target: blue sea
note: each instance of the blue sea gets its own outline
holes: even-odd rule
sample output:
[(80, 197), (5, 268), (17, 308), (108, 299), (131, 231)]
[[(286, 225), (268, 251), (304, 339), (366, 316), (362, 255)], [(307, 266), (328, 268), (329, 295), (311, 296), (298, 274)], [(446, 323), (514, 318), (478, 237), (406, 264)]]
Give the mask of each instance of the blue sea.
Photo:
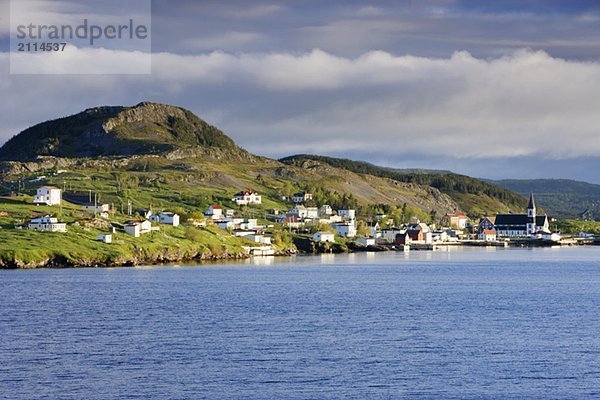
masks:
[(590, 248), (506, 249), (469, 249), (446, 251), (259, 258), (233, 264), (136, 267), (132, 268), (0, 271), (0, 399), (517, 399), (600, 399), (600, 248)]

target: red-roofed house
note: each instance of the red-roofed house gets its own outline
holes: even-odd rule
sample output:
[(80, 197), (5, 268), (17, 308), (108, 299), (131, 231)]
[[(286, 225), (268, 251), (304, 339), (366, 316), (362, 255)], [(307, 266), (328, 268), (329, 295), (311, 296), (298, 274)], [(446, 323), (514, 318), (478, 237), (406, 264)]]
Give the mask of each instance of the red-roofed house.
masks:
[(235, 194), (232, 200), (236, 205), (261, 204), (262, 200), (261, 196), (256, 192), (252, 190), (244, 190), (236, 194)]
[(497, 236), (496, 235), (496, 231), (492, 230), (483, 230), (483, 231), (479, 233), (478, 238), (479, 240), (488, 241), (496, 241)]
[(223, 210), (221, 206), (217, 205), (211, 205), (204, 214), (206, 218), (214, 220), (219, 220), (223, 218)]

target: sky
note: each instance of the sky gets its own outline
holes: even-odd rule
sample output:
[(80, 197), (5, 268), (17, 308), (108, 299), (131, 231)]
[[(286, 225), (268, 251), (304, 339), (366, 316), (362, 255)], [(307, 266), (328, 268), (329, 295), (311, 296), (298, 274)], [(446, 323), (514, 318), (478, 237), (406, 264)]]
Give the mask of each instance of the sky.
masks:
[[(228, 134), (242, 147), (257, 154), (273, 157), (310, 153), (358, 159), (389, 167), (442, 169), (484, 178), (568, 178), (599, 183), (600, 151), (600, 1), (517, 0), (493, 1), (444, 0), (366, 1), (233, 1), (153, 0), (151, 20), (151, 74), (102, 74), (94, 69), (118, 65), (131, 66), (145, 55), (134, 49), (72, 48), (63, 57), (34, 63), (48, 73), (34, 74), (11, 74), (9, 58), (11, 30), (9, 0), (0, 0), (0, 144), (31, 125), (102, 105), (133, 105), (145, 100), (185, 107)], [(50, 22), (76, 20), (83, 1), (37, 0), (36, 19)], [(106, 21), (113, 15), (124, 15), (114, 1), (92, 2), (88, 11)]]

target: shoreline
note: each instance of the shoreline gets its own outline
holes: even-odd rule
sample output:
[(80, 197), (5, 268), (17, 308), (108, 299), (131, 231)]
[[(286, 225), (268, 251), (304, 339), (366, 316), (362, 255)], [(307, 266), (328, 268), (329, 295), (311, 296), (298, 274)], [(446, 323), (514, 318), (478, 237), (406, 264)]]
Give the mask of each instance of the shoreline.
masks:
[(37, 262), (25, 262), (13, 259), (0, 259), (0, 270), (53, 269), (104, 268), (124, 268), (150, 266), (170, 266), (184, 264), (197, 263), (201, 265), (224, 265), (231, 261), (282, 259), (290, 259), (294, 257), (303, 257), (368, 253), (372, 254), (381, 253), (385, 254), (396, 253), (408, 254), (412, 252), (449, 252), (453, 249), (460, 251), (468, 249), (473, 251), (493, 249), (508, 250), (531, 248), (580, 248), (595, 247), (599, 243), (571, 244), (549, 243), (517, 243), (501, 246), (496, 243), (474, 242), (466, 242), (462, 243), (448, 243), (428, 245), (422, 245), (403, 250), (395, 249), (393, 245), (385, 246), (371, 246), (365, 247), (353, 246), (342, 251), (336, 246), (335, 250), (330, 247), (317, 247), (316, 249), (325, 251), (294, 251), (290, 249), (281, 250), (272, 255), (261, 255), (255, 256), (248, 253), (228, 253), (217, 255), (203, 253), (190, 257), (170, 257), (163, 254), (157, 254), (153, 257), (110, 260), (67, 260), (61, 255)]

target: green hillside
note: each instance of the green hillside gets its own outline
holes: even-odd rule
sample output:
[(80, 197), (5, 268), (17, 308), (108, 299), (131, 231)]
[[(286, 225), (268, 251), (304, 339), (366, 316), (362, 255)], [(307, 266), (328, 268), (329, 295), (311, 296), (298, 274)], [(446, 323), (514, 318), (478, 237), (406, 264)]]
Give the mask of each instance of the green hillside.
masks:
[(535, 193), (535, 197), (548, 213), (555, 216), (563, 218), (571, 218), (600, 219), (600, 185), (597, 185), (584, 182), (562, 179), (535, 179), (531, 180), (505, 180), (493, 181), (495, 184), (520, 194), (526, 196), (531, 192)]
[(449, 196), (465, 211), (471, 216), (476, 217), (496, 213), (512, 211), (519, 211), (526, 207), (526, 200), (521, 196), (499, 186), (466, 176), (444, 171), (435, 172), (424, 170), (396, 170), (378, 166), (364, 162), (345, 159), (313, 155), (296, 155), (281, 159), (280, 161), (287, 164), (300, 166), (312, 162), (325, 163), (333, 167), (347, 170), (356, 173), (367, 174), (400, 182), (415, 184), (434, 188)]

